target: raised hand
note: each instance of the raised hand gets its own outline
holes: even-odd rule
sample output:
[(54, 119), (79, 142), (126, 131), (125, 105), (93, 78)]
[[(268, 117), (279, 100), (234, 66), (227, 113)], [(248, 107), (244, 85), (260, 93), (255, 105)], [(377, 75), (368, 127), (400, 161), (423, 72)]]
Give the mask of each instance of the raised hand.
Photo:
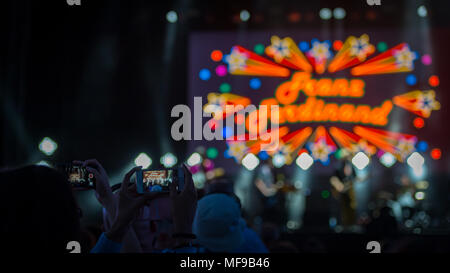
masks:
[(177, 183), (171, 183), (170, 188), (170, 195), (172, 206), (172, 212), (174, 224), (174, 233), (192, 233), (192, 224), (194, 219), (195, 213), (197, 206), (197, 193), (193, 182), (192, 175), (189, 171), (185, 165), (183, 165), (184, 178), (185, 178), (184, 184), (184, 188), (181, 193), (177, 193)]
[(107, 235), (108, 238), (114, 241), (120, 242), (127, 231), (139, 208), (141, 208), (147, 201), (153, 199), (158, 195), (147, 195), (137, 194), (135, 185), (130, 187), (130, 177), (138, 170), (142, 167), (135, 167), (126, 174), (124, 178), (122, 183), (121, 188), (118, 194), (117, 205), (117, 212), (111, 228), (108, 232)]

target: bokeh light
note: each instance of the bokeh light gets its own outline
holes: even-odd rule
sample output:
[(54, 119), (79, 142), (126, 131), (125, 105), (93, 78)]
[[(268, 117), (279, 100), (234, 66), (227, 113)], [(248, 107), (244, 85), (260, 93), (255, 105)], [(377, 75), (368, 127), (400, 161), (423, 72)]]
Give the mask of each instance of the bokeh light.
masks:
[(427, 66), (432, 64), (432, 59), (430, 55), (426, 54), (422, 56), (421, 60), (424, 65), (428, 65)]
[(333, 45), (333, 49), (336, 51), (338, 51), (342, 48), (343, 44), (343, 42), (339, 40), (335, 40), (337, 41), (334, 41)]
[(435, 75), (434, 75), (429, 78), (429, 82), (430, 86), (435, 87), (439, 86), (440, 82), (439, 77)]
[(436, 148), (432, 149), (430, 154), (433, 159), (436, 160), (440, 159), (442, 155), (442, 153), (440, 149), (439, 148)]
[(206, 155), (208, 158), (215, 159), (218, 155), (218, 150), (214, 147), (209, 147), (206, 151)]
[(200, 79), (205, 81), (209, 80), (211, 76), (211, 72), (207, 69), (205, 68), (200, 70), (199, 75)]
[(223, 57), (223, 53), (219, 50), (214, 50), (213, 52), (212, 50), (211, 56), (210, 56), (213, 61), (217, 62), (221, 61)]
[(299, 47), (301, 50), (301, 51), (305, 52), (309, 50), (310, 46), (309, 48), (309, 43), (305, 41), (303, 41), (299, 43)]
[(388, 48), (387, 44), (384, 42), (379, 42), (377, 45), (377, 49), (379, 52), (383, 52), (387, 50)]
[(252, 78), (249, 82), (250, 87), (255, 90), (259, 89), (261, 86), (261, 80), (257, 78)]
[(219, 88), (219, 91), (223, 93), (227, 93), (231, 91), (231, 85), (227, 83), (222, 83)]
[(254, 47), (254, 49), (255, 53), (256, 53), (260, 55), (264, 54), (265, 48), (266, 47), (262, 44), (256, 44)]
[(414, 128), (415, 127), (419, 129), (423, 128), (425, 124), (424, 120), (422, 118), (418, 117), (416, 117), (413, 121)]
[(217, 66), (215, 71), (217, 76), (221, 77), (226, 76), (227, 72), (227, 67), (224, 65), (220, 65), (218, 66)]
[(407, 75), (406, 79), (406, 83), (411, 86), (416, 84), (417, 83), (417, 79), (415, 75), (411, 74)]

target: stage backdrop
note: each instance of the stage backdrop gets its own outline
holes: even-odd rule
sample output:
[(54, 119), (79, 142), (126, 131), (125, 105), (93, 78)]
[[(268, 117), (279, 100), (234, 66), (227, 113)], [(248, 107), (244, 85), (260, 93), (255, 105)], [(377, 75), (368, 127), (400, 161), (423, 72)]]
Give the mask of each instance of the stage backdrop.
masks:
[[(200, 146), (205, 148), (204, 155), (212, 158), (216, 166), (224, 167), (230, 173), (242, 168), (242, 159), (251, 152), (261, 160), (277, 157), (278, 163), (294, 167), (298, 156), (305, 153), (315, 161), (311, 169), (325, 173), (332, 172), (336, 159), (346, 155), (354, 155), (361, 151), (369, 157), (371, 162), (381, 168), (380, 159), (387, 165), (394, 164), (393, 168), (406, 168), (406, 163), (411, 154), (418, 152), (425, 160), (425, 164), (432, 165), (435, 159), (439, 158), (443, 148), (433, 141), (442, 129), (438, 121), (444, 106), (441, 100), (440, 77), (434, 66), (437, 56), (433, 55), (430, 37), (417, 30), (349, 30), (332, 33), (318, 29), (314, 30), (287, 31), (219, 32), (199, 32), (191, 35), (189, 46), (189, 105), (193, 109), (193, 96), (202, 96), (204, 105), (220, 110), (225, 104), (280, 104), (280, 128), (279, 132), (281, 143), (277, 151), (268, 153), (259, 151), (260, 143), (253, 141), (234, 141), (233, 136), (237, 134), (230, 128), (220, 128), (229, 141), (191, 141), (189, 150), (192, 154)], [(256, 122), (250, 116), (235, 115), (236, 122)], [(217, 123), (204, 117), (203, 124), (209, 123), (214, 127)], [(421, 160), (416, 158), (416, 164), (421, 165)]]

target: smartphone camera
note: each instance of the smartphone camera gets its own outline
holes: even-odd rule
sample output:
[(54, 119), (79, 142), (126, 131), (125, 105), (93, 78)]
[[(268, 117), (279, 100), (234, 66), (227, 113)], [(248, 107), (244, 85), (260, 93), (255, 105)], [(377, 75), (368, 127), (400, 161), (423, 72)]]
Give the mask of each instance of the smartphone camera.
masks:
[(66, 178), (69, 183), (73, 188), (82, 189), (91, 189), (95, 188), (95, 178), (93, 174), (87, 171), (88, 170), (84, 167), (79, 165), (75, 165), (70, 163), (68, 164), (63, 164), (59, 167), (63, 172), (65, 174)]
[(170, 192), (170, 183), (177, 183), (178, 187), (177, 191), (181, 191), (184, 185), (184, 171), (180, 168), (178, 169), (172, 169), (152, 170), (148, 169), (136, 171), (136, 186), (137, 192), (142, 194), (156, 192)]

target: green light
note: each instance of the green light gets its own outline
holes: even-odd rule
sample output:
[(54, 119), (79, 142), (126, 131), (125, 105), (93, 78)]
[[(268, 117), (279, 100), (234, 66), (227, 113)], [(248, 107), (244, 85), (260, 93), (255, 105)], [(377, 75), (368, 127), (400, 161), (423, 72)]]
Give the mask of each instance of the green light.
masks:
[(342, 157), (342, 149), (338, 149), (335, 154), (336, 159), (341, 159)]
[(260, 55), (262, 55), (263, 54), (265, 50), (265, 46), (262, 44), (256, 44), (254, 47), (254, 52)]
[(220, 92), (225, 93), (227, 93), (231, 91), (231, 85), (227, 83), (222, 83), (219, 88)]
[(217, 157), (218, 155), (218, 150), (216, 148), (212, 147), (211, 147), (207, 149), (206, 153), (207, 157), (213, 159)]
[(379, 52), (383, 52), (387, 50), (388, 48), (387, 44), (384, 42), (379, 42), (377, 45), (377, 49)]
[(322, 198), (326, 199), (330, 196), (330, 192), (326, 190), (323, 190), (321, 193)]

